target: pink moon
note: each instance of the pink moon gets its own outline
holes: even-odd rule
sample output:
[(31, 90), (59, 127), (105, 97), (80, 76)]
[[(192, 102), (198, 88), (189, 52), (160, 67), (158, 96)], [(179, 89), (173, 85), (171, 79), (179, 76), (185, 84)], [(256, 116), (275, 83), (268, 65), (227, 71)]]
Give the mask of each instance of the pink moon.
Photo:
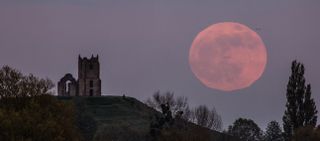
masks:
[(195, 38), (189, 52), (189, 63), (192, 71), (197, 78), (207, 87), (223, 91), (230, 91), (239, 90), (250, 86), (261, 77), (265, 69), (267, 61), (267, 53), (265, 45), (259, 35), (248, 27), (242, 24), (231, 22), (224, 22), (211, 25), (199, 33)]

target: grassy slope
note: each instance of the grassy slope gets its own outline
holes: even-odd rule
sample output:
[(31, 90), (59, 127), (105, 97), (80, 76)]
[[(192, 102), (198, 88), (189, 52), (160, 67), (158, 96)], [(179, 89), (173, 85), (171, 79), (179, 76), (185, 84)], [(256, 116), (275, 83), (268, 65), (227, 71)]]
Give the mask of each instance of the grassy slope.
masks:
[[(59, 99), (73, 99), (80, 110), (81, 114), (87, 115), (91, 117), (96, 121), (97, 129), (94, 135), (94, 140), (99, 141), (117, 140), (134, 141), (143, 141), (149, 132), (149, 127), (151, 120), (155, 114), (160, 114), (134, 98), (128, 97), (124, 98), (120, 96), (104, 96), (102, 97), (77, 97), (71, 98), (63, 97), (59, 97)], [(200, 127), (192, 124), (187, 127), (191, 127), (190, 128), (189, 132), (194, 133), (194, 131), (208, 132), (210, 135), (212, 140), (227, 141), (236, 141), (229, 136)]]

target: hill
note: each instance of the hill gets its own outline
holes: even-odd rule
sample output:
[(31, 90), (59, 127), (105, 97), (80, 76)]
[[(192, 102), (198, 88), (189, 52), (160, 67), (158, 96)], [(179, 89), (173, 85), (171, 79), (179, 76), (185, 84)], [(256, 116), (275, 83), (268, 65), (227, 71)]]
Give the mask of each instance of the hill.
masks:
[[(77, 121), (81, 131), (87, 140), (102, 141), (138, 141), (151, 140), (149, 135), (151, 120), (157, 115), (161, 114), (143, 103), (131, 97), (113, 96), (104, 96), (102, 97), (58, 97), (58, 99), (65, 100), (71, 100), (75, 103), (77, 116)], [(163, 140), (178, 136), (183, 136), (191, 140), (195, 140), (202, 139), (213, 141), (239, 141), (232, 137), (222, 133), (214, 131), (195, 125), (191, 123), (186, 123), (181, 129), (176, 128), (168, 131), (163, 134)]]

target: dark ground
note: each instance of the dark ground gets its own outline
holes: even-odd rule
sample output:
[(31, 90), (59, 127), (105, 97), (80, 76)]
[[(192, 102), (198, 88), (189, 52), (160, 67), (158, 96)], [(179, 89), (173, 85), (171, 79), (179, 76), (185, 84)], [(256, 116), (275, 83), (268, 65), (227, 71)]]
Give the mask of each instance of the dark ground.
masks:
[[(77, 110), (77, 119), (80, 129), (87, 140), (100, 141), (145, 141), (151, 140), (150, 134), (150, 125), (155, 116), (161, 114), (134, 98), (117, 96), (104, 96), (102, 97), (58, 97), (59, 99), (66, 100), (73, 100)], [(195, 141), (199, 140), (218, 141), (238, 141), (237, 139), (222, 133), (214, 131), (189, 123), (184, 122), (182, 127), (170, 129), (162, 133), (161, 140), (178, 140), (184, 138), (189, 141), (193, 140)]]

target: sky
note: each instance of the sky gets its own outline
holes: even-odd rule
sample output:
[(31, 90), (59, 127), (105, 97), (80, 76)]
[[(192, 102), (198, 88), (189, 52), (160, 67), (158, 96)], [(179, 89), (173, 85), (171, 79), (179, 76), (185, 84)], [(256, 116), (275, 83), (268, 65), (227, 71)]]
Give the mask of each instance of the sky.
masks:
[[(266, 1), (246, 0), (233, 1), (219, 0), (181, 0), (169, 1), (139, 0), (135, 1), (129, 0), (57, 0), (53, 1), (45, 0), (0, 0), (0, 66), (9, 65), (27, 74), (31, 73), (40, 77), (47, 77), (56, 82), (68, 72), (77, 77), (77, 61), (79, 54), (89, 57), (93, 54), (99, 54), (101, 69), (102, 93), (109, 95), (120, 95), (125, 94), (144, 101), (156, 91), (164, 92), (169, 91), (173, 92), (178, 96), (187, 96), (191, 106), (204, 105), (215, 108), (222, 118), (224, 127), (232, 124), (234, 120), (240, 117), (253, 119), (263, 130), (271, 120), (282, 121), (286, 99), (286, 87), (290, 73), (291, 62), (296, 59), (304, 64), (306, 69), (306, 81), (312, 85), (312, 95), (318, 107), (320, 107), (320, 68), (319, 64), (320, 40), (320, 24), (319, 9), (320, 1), (314, 0), (299, 1), (295, 0), (270, 0)], [(266, 46), (268, 58), (266, 68), (260, 79), (248, 88), (230, 92), (226, 92), (212, 89), (205, 86), (195, 77), (190, 68), (188, 60), (189, 50), (194, 39), (199, 32), (209, 26), (221, 22), (235, 22), (243, 24), (255, 30), (260, 36)]]

